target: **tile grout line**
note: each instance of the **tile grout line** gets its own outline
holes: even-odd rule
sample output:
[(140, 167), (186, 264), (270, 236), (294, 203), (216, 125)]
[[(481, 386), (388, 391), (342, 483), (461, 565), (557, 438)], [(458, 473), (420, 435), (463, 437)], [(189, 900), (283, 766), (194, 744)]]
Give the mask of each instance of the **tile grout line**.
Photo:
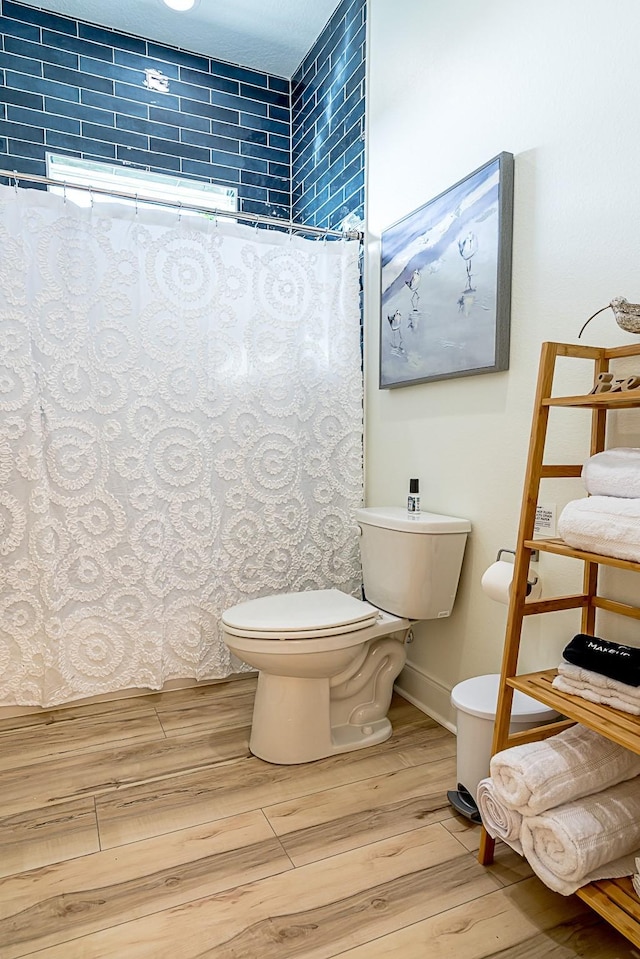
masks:
[(99, 851), (103, 851), (103, 847), (102, 842), (100, 828), (100, 822), (98, 814), (97, 804), (95, 795), (92, 796), (93, 802), (94, 811), (95, 823), (97, 834), (98, 843)]
[(291, 864), (292, 868), (297, 869), (296, 865), (291, 858), (280, 837), (275, 831), (273, 826), (265, 812), (264, 808), (260, 807), (259, 809), (274, 837), (277, 841), (283, 853)]

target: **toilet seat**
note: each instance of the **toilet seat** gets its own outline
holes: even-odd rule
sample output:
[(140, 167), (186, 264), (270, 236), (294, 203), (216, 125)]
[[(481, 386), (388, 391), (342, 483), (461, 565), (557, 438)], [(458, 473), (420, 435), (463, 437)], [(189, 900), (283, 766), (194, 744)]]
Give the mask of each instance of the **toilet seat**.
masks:
[(265, 597), (240, 604), (225, 611), (222, 620), (225, 631), (231, 635), (248, 638), (283, 641), (312, 639), (340, 635), (365, 629), (375, 624), (380, 614), (378, 610), (369, 604), (335, 589), (323, 590), (313, 590)]

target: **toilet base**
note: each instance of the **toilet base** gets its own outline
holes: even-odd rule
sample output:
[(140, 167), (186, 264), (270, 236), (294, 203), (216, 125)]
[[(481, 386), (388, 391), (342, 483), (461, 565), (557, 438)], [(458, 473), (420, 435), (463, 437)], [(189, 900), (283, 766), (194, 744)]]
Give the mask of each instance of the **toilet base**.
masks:
[(289, 765), (310, 762), (336, 754), (363, 748), (383, 742), (392, 735), (392, 726), (387, 717), (362, 725), (346, 724), (330, 727), (330, 691), (329, 680), (324, 678), (304, 679), (273, 675), (259, 672), (249, 748), (252, 754), (267, 762), (280, 765)]
[(381, 743), (392, 736), (392, 727), (389, 719), (385, 718), (361, 727), (348, 724), (331, 729), (331, 746), (330, 751), (309, 750), (307, 755), (303, 759), (299, 753), (298, 758), (294, 759), (269, 745), (265, 746), (263, 739), (256, 745), (252, 734), (249, 746), (250, 752), (255, 756), (267, 762), (279, 765), (298, 764), (313, 761), (336, 754), (352, 751)]
[(335, 753), (346, 752), (373, 745), (386, 741), (392, 735), (392, 726), (387, 717), (361, 726), (348, 724), (331, 728), (332, 737)]

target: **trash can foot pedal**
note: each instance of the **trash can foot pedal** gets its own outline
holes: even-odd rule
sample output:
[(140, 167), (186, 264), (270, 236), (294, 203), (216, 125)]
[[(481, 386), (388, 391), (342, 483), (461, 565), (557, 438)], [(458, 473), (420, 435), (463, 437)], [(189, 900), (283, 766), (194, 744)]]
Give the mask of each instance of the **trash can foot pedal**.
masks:
[(475, 824), (482, 824), (482, 820), (477, 806), (473, 797), (469, 792), (462, 784), (458, 783), (458, 790), (449, 790), (447, 793), (447, 798), (449, 802), (456, 811), (467, 818)]

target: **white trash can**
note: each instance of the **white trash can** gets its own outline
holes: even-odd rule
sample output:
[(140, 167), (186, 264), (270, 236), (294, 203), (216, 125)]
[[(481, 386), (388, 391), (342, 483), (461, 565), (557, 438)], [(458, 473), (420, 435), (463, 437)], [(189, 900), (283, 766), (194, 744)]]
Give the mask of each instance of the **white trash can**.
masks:
[[(459, 812), (476, 822), (480, 821), (476, 803), (477, 787), (480, 781), (488, 776), (500, 678), (499, 674), (489, 674), (468, 679), (456, 685), (451, 694), (451, 701), (457, 711), (457, 790), (448, 792), (449, 801)], [(553, 721), (558, 718), (558, 713), (530, 697), (518, 691), (514, 691), (511, 717), (510, 732), (520, 731)]]

